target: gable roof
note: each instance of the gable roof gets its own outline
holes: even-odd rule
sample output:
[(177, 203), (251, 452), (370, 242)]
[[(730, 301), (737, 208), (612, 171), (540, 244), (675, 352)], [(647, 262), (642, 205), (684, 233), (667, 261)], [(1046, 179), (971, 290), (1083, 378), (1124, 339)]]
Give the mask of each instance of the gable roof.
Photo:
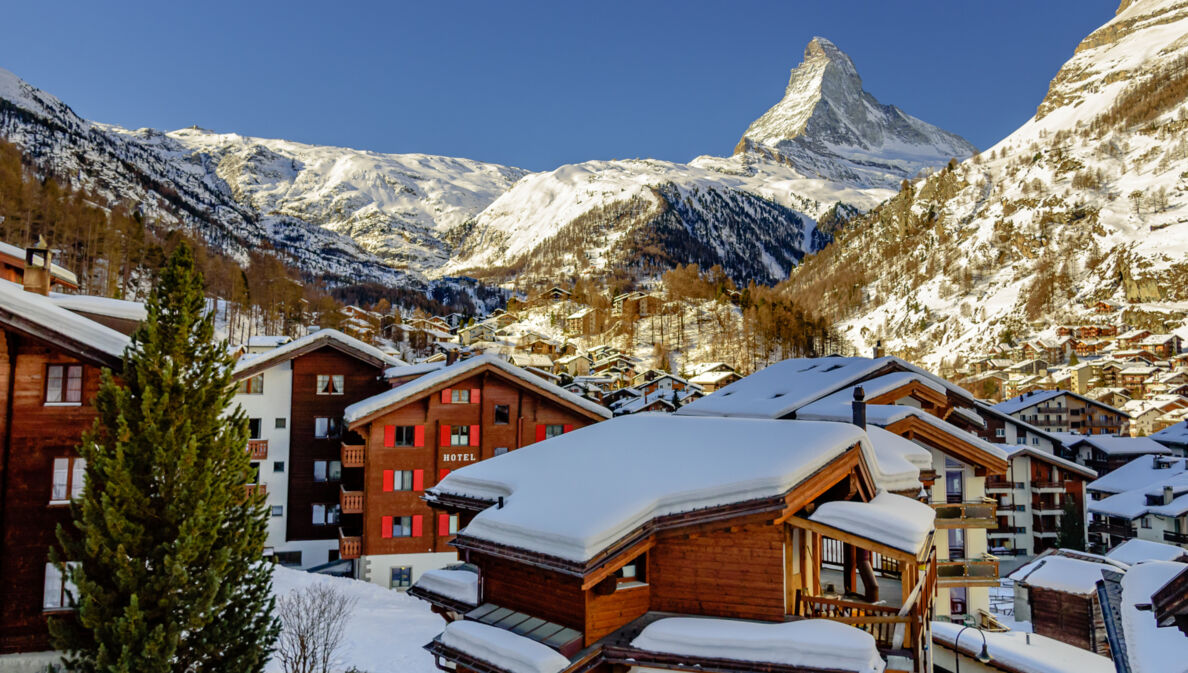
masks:
[(1088, 445), (1110, 456), (1141, 455), (1151, 454), (1156, 455), (1171, 455), (1171, 450), (1149, 437), (1124, 437), (1109, 435), (1086, 435), (1078, 439), (1067, 442), (1068, 448), (1075, 448), (1084, 445)]
[(454, 380), (462, 378), (483, 367), (492, 367), (521, 382), (550, 394), (571, 406), (579, 408), (589, 415), (605, 418), (611, 418), (611, 412), (604, 407), (568, 391), (525, 370), (490, 354), (485, 354), (457, 362), (423, 375), (407, 383), (348, 406), (344, 412), (344, 419), (349, 426), (360, 423), (390, 408), (432, 391)]
[(1122, 466), (1102, 476), (1086, 485), (1086, 489), (1109, 493), (1118, 493), (1146, 487), (1162, 480), (1188, 471), (1188, 459), (1158, 456), (1139, 456)]
[[(75, 273), (55, 263), (51, 263), (50, 267), (51, 276), (56, 279), (72, 287), (78, 287), (78, 279)], [(0, 242), (0, 255), (2, 255), (14, 258), (14, 264), (24, 264), (26, 259), (27, 249), (23, 248), (4, 242)], [(36, 254), (34, 257), (35, 264), (44, 264), (44, 256), (41, 254)]]
[(88, 361), (115, 368), (122, 362), (122, 355), (130, 340), (128, 336), (58, 305), (51, 298), (32, 292), (25, 291), (21, 285), (0, 279), (0, 325), (42, 340)]
[(1017, 444), (1013, 445), (1005, 444), (1003, 446), (1012, 460), (1019, 455), (1037, 459), (1059, 467), (1066, 471), (1078, 474), (1090, 480), (1097, 477), (1098, 473), (1092, 469), (1035, 447), (1029, 445)]
[(1130, 417), (1123, 411), (1115, 408), (1100, 401), (1066, 390), (1059, 389), (1055, 390), (1037, 390), (1019, 395), (994, 405), (994, 409), (1007, 414), (1013, 414), (1041, 403), (1063, 395), (1070, 396), (1091, 404), (1105, 408), (1124, 417)]
[(386, 354), (377, 348), (336, 330), (327, 328), (322, 329), (263, 353), (243, 356), (236, 364), (234, 374), (237, 379), (242, 379), (256, 374), (283, 362), (327, 346), (363, 361), (377, 368), (393, 367), (406, 364), (402, 360)]
[(1149, 438), (1165, 445), (1180, 447), (1188, 446), (1188, 421), (1184, 421), (1163, 429), (1150, 435)]

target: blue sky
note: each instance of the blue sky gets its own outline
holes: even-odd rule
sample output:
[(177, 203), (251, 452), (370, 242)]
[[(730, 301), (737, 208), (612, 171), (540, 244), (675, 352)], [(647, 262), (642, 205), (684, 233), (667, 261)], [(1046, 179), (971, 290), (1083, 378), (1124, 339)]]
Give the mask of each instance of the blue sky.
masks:
[(1113, 16), (1118, 0), (867, 1), (557, 1), (307, 2), (71, 2), (8, 2), (0, 22), (0, 65), (66, 101), (83, 117), (130, 127), (172, 129), (196, 124), (214, 130), (390, 152), (419, 152), (466, 157), (542, 170), (581, 160), (639, 157), (686, 161), (700, 154), (728, 154), (748, 124), (779, 99), (811, 36), (826, 36), (852, 56), (868, 90), (881, 100), (963, 136), (984, 149), (1030, 118), (1054, 74), (1084, 36)]

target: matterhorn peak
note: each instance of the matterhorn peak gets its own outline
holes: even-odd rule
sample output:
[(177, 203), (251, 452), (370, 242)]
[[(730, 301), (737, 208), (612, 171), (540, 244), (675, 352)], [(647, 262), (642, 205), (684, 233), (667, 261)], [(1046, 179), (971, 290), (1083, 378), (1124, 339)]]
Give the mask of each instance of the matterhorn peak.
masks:
[(790, 78), (789, 87), (800, 78), (806, 75), (814, 76), (817, 72), (828, 73), (848, 80), (861, 89), (861, 79), (853, 62), (848, 55), (829, 40), (823, 37), (817, 36), (812, 39), (805, 48), (803, 61), (797, 68), (793, 70)]

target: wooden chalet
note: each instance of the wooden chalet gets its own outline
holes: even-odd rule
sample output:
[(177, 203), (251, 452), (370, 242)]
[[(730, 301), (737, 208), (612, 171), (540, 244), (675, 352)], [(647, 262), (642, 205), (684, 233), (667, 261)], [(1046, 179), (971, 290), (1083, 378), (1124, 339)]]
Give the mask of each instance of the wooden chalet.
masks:
[(404, 590), (426, 570), (457, 561), (449, 542), (459, 523), (446, 515), (436, 516), (420, 497), (453, 470), (610, 418), (609, 410), (496, 357), (483, 355), (429, 371), (346, 409), (347, 433), (340, 447), (344, 475), (341, 505), (340, 552), (343, 558), (358, 558), (356, 577)]
[[(50, 646), (46, 618), (71, 607), (61, 575), (48, 562), (49, 549), (57, 545), (55, 529), (70, 522), (70, 502), (82, 489), (85, 465), (76, 452), (83, 433), (91, 429), (96, 416), (93, 401), (99, 387), (101, 370), (108, 367), (118, 373), (128, 339), (125, 335), (61, 307), (48, 298), (50, 269), (30, 267), (24, 270), (25, 287), (0, 279), (0, 437), (4, 443), (0, 452), (0, 654), (48, 650)], [(50, 255), (31, 256), (30, 264), (45, 264)]]
[[(644, 414), (614, 419), (509, 455), (459, 470), (425, 493), (425, 501), (443, 515), (458, 515), (462, 527), (452, 543), (468, 566), (426, 573), (410, 593), (431, 603), (450, 623), (427, 647), (441, 666), (464, 673), (511, 673), (524, 658), (542, 663), (536, 670), (608, 672), (634, 666), (684, 671), (853, 672), (928, 670), (929, 619), (937, 577), (932, 507), (884, 489), (882, 463), (863, 429), (853, 424)], [(731, 649), (737, 638), (772, 640), (767, 660)], [(722, 451), (745, 435), (746, 452)]]
[(1103, 556), (1064, 549), (1049, 549), (1008, 575), (1015, 581), (1016, 618), (1022, 621), (1031, 621), (1033, 632), (1109, 657), (1110, 651), (1101, 608), (1097, 594), (1097, 583), (1101, 578), (1102, 571), (1125, 572), (1128, 566)]

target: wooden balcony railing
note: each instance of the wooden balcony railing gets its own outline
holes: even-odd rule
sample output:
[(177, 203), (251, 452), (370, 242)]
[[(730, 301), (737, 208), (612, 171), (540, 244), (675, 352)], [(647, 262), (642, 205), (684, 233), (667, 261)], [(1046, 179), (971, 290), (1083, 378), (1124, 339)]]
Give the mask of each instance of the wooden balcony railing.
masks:
[(998, 476), (988, 476), (985, 481), (985, 489), (1014, 489), (1014, 483), (1008, 479)]
[[(903, 647), (903, 642), (911, 642), (908, 633), (912, 630), (914, 619), (912, 615), (899, 615), (900, 609), (891, 607), (846, 600), (820, 597), (803, 596), (798, 598), (797, 614), (809, 618), (826, 619), (847, 624), (868, 632), (874, 637), (879, 647), (885, 649)], [(896, 629), (901, 629), (901, 637), (896, 639)]]
[(1135, 536), (1135, 531), (1133, 525), (1126, 525), (1111, 523), (1107, 521), (1091, 521), (1088, 526), (1088, 532), (1092, 533), (1107, 534), (1117, 536), (1130, 538)]
[(997, 526), (996, 511), (998, 504), (994, 501), (989, 499), (978, 502), (956, 503), (936, 503), (932, 505), (936, 511), (935, 528), (940, 529), (965, 528), (991, 528)]
[(341, 464), (343, 468), (360, 468), (364, 467), (366, 452), (366, 445), (351, 445), (344, 443), (341, 446)]
[(1188, 532), (1164, 531), (1164, 539), (1165, 541), (1177, 544), (1188, 544)]
[(1065, 490), (1064, 482), (1058, 481), (1034, 481), (1030, 484), (1033, 491), (1046, 490), (1058, 490), (1062, 491)]
[(267, 458), (268, 454), (268, 440), (264, 439), (249, 439), (247, 443), (247, 450), (252, 460), (262, 460)]
[(340, 528), (339, 530), (339, 557), (343, 559), (357, 559), (361, 554), (361, 536), (346, 536)]
[(937, 580), (940, 587), (998, 586), (999, 568), (998, 558), (991, 556), (987, 556), (979, 559), (953, 560), (949, 561), (937, 560)]
[(364, 507), (364, 495), (363, 491), (348, 491), (344, 488), (340, 488), (340, 500), (341, 512), (344, 514), (362, 514)]

